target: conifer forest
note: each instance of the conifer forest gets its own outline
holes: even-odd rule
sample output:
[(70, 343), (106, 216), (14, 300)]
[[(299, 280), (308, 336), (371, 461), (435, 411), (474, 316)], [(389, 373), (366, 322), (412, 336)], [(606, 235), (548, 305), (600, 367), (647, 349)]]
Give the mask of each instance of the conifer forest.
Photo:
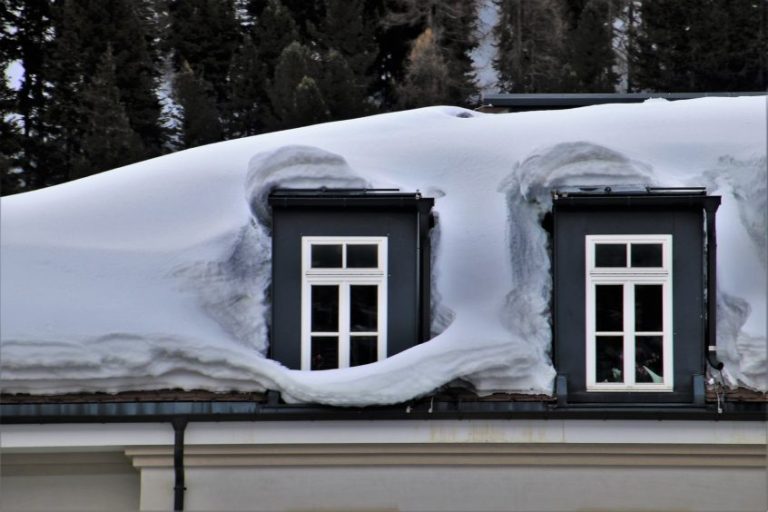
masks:
[[(3, 195), (38, 189), (190, 147), (267, 132), (397, 110), (434, 105), (480, 106), (482, 93), (711, 92), (765, 91), (768, 84), (768, 0), (0, 0), (0, 66), (6, 71), (0, 89), (0, 171)], [(482, 44), (490, 48), (491, 83), (480, 84), (476, 63)], [(491, 26), (482, 26), (481, 18), (491, 10)]]

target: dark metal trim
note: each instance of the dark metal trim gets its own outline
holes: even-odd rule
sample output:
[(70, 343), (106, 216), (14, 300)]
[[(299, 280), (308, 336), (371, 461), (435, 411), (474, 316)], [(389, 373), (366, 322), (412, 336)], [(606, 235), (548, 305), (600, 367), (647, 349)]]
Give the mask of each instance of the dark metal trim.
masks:
[(720, 204), (720, 196), (707, 196), (695, 194), (670, 194), (645, 194), (641, 195), (627, 194), (577, 195), (557, 196), (553, 198), (553, 202), (560, 208), (593, 206), (598, 207), (684, 207), (711, 208), (715, 204)]
[(717, 256), (716, 217), (716, 211), (720, 204), (720, 196), (711, 196), (712, 200), (705, 203), (705, 210), (707, 230), (706, 236), (707, 244), (707, 322), (705, 328), (705, 341), (704, 352), (707, 362), (718, 371), (723, 369), (724, 364), (717, 360), (710, 350), (710, 347), (716, 347), (717, 342), (716, 329), (716, 322), (717, 282), (716, 278)]
[(176, 416), (171, 420), (174, 430), (174, 453), (173, 457), (174, 463), (174, 511), (184, 511), (185, 476), (184, 463), (184, 440), (185, 430), (188, 423), (188, 418), (184, 416)]
[(722, 414), (718, 412), (716, 404), (676, 403), (615, 404), (599, 403), (564, 403), (536, 401), (481, 402), (434, 400), (425, 399), (396, 405), (346, 408), (317, 405), (280, 404), (276, 405), (248, 402), (163, 402), (48, 404), (0, 404), (0, 424), (169, 422), (180, 416), (187, 421), (215, 421), (356, 420), (394, 420), (423, 419), (446, 420), (479, 419), (590, 419), (687, 420), (731, 420), (764, 421), (768, 410), (768, 402), (724, 402)]

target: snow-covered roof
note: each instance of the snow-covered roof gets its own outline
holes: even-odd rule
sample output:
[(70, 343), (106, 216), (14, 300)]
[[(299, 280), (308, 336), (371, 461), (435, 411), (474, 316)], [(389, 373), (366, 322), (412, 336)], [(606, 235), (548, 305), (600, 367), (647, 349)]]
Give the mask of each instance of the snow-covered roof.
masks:
[[(550, 262), (541, 217), (551, 208), (551, 188), (579, 184), (640, 184), (660, 186), (702, 186), (724, 198), (718, 214), (718, 351), (729, 383), (766, 391), (766, 97), (744, 97), (677, 101), (651, 100), (639, 105), (607, 105), (564, 111), (487, 115), (451, 107), (436, 107), (308, 127), (209, 145), (157, 158), (40, 191), (1, 199), (2, 263), (0, 267), (1, 363), (0, 383), (4, 392), (50, 393), (174, 388), (220, 390), (279, 389), (287, 400), (349, 405), (396, 403), (421, 395), (459, 377), (471, 382), (481, 392), (551, 393), (555, 373), (550, 360)], [(267, 346), (268, 287), (270, 277), (269, 192), (276, 187), (396, 188), (434, 198), (439, 221), (433, 244), (433, 330), (440, 333), (434, 339), (378, 363), (347, 369), (307, 372), (289, 370), (263, 356)]]

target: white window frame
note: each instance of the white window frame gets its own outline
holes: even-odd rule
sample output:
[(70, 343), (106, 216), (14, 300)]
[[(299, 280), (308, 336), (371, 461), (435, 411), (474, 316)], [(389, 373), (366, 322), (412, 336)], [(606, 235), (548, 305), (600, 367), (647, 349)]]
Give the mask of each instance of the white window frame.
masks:
[[(355, 236), (303, 236), (302, 241), (302, 263), (301, 370), (311, 370), (311, 338), (313, 334), (311, 330), (311, 285), (339, 285), (339, 331), (332, 333), (315, 333), (313, 335), (325, 334), (338, 336), (339, 342), (338, 352), (340, 368), (350, 367), (351, 332), (349, 328), (350, 318), (350, 305), (349, 301), (351, 285), (376, 285), (378, 289), (377, 331), (353, 333), (358, 336), (377, 336), (377, 361), (387, 357), (387, 277), (388, 273), (387, 256), (387, 237)], [(346, 246), (358, 244), (376, 245), (378, 254), (378, 268), (346, 268)], [(342, 245), (342, 268), (311, 268), (311, 250), (313, 245)]]
[[(656, 235), (586, 235), (586, 387), (588, 391), (639, 391), (652, 392), (673, 390), (673, 337), (672, 250), (672, 235), (660, 234)], [(596, 382), (596, 339), (597, 333), (595, 323), (596, 298), (595, 289), (596, 285), (623, 285), (623, 331), (614, 333), (600, 332), (601, 335), (623, 336), (623, 366), (622, 370), (624, 382), (620, 383)], [(662, 286), (662, 332), (642, 332), (638, 334), (635, 329), (635, 311), (634, 288), (638, 284), (654, 284)], [(662, 335), (663, 374), (661, 383), (635, 383), (636, 335)], [(662, 244), (662, 266), (653, 268), (641, 267), (631, 267), (630, 244)], [(597, 244), (626, 244), (627, 267), (595, 267), (595, 248)]]

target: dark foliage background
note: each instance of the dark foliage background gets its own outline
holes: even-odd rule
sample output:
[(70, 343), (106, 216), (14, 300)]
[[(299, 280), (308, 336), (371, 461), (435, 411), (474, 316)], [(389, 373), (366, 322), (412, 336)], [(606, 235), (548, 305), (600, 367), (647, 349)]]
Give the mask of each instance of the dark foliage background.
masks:
[[(12, 87), (7, 77), (0, 85), (0, 171), (3, 195), (37, 189), (181, 149), (227, 139), (406, 108), (443, 104), (477, 107), (480, 97), (471, 54), (478, 46), (479, 0), (0, 0), (0, 68), (18, 62), (25, 69), (21, 82)], [(498, 77), (497, 91), (514, 93), (644, 91), (677, 92), (755, 91), (766, 90), (768, 0), (494, 0), (499, 16), (493, 31), (497, 53), (492, 65)]]

